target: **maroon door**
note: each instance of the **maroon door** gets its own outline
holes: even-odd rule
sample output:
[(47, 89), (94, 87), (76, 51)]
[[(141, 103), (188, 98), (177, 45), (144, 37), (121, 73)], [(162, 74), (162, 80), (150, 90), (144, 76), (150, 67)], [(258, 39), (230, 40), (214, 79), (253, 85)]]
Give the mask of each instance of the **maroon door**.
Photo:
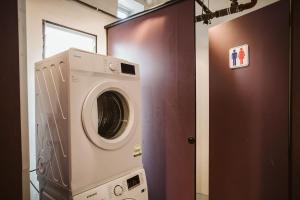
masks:
[(149, 189), (149, 194), (150, 200), (195, 200), (195, 144), (189, 144), (187, 140), (191, 137), (195, 138), (195, 102), (196, 98), (195, 93), (195, 43), (194, 20), (194, 0), (186, 0), (163, 8), (136, 18), (115, 26), (108, 28), (108, 54), (114, 56), (126, 59), (133, 62), (140, 64), (142, 89), (142, 116), (143, 146), (143, 161), (147, 176)]
[[(288, 200), (288, 154), (289, 132), (289, 8), (288, 3), (280, 2), (224, 24), (209, 29), (210, 63), (210, 200)], [(229, 49), (244, 44), (248, 44), (250, 52), (250, 66), (233, 70), (229, 68)]]
[(0, 163), (1, 179), (0, 188), (0, 199), (9, 199), (22, 200), (22, 160), (21, 129), (20, 86), (19, 55), (20, 49), (19, 45), (18, 10), (18, 0), (13, 0), (5, 3), (5, 9), (2, 10), (0, 14), (0, 25), (1, 29), (0, 34), (0, 51), (1, 67), (2, 65), (0, 76), (0, 88), (2, 92), (0, 100), (0, 111), (1, 115), (0, 117), (1, 131), (0, 150), (1, 154)]
[(300, 1), (294, 0), (292, 5), (293, 11), (293, 21), (292, 56), (292, 80), (293, 78), (292, 85), (292, 131), (292, 167), (291, 165), (292, 173), (292, 200), (300, 200), (300, 189), (299, 191), (300, 185), (300, 61), (299, 57), (300, 49), (300, 37), (299, 39), (300, 31)]

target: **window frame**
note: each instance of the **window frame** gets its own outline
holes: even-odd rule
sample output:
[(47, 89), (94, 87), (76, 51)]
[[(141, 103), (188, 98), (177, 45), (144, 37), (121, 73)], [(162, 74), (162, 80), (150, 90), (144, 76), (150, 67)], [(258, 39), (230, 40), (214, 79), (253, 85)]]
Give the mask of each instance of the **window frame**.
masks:
[(46, 50), (45, 49), (46, 39), (45, 34), (46, 24), (49, 24), (60, 27), (64, 29), (70, 29), (68, 30), (73, 31), (88, 35), (95, 37), (96, 41), (95, 48), (95, 53), (98, 53), (98, 36), (95, 34), (90, 33), (88, 32), (73, 28), (57, 23), (43, 19), (42, 22), (42, 33), (43, 43), (42, 58), (45, 59), (45, 54)]

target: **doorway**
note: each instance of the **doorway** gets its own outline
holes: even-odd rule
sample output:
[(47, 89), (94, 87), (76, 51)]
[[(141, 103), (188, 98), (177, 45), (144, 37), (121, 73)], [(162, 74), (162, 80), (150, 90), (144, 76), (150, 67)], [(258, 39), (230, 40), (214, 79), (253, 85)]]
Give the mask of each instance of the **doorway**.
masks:
[[(196, 25), (197, 35), (196, 33), (197, 49), (197, 154), (197, 191), (199, 198), (208, 198), (209, 193), (211, 193), (211, 199), (226, 198), (226, 194), (218, 198), (214, 195), (221, 194), (220, 190), (217, 193), (214, 189), (217, 181), (224, 177), (224, 181), (230, 181), (232, 178), (225, 178), (226, 173), (220, 174), (216, 177), (216, 169), (222, 171), (221, 163), (215, 164), (216, 159), (220, 161), (222, 156), (225, 155), (226, 149), (220, 150), (219, 149), (220, 157), (216, 158), (216, 147), (227, 142), (233, 148), (236, 144), (229, 142), (234, 140), (227, 141), (226, 137), (230, 137), (230, 133), (226, 132), (227, 128), (234, 131), (236, 127), (229, 128), (229, 124), (223, 127), (223, 131), (220, 130), (216, 131), (221, 133), (215, 138), (216, 127), (220, 127), (220, 124), (216, 124), (216, 117), (224, 114), (224, 121), (226, 121), (226, 117), (232, 111), (220, 112), (222, 109), (215, 110), (218, 101), (219, 104), (229, 108), (233, 111), (235, 109), (230, 107), (228, 102), (226, 99), (227, 95), (226, 92), (218, 91), (219, 97), (213, 96), (215, 79), (220, 80), (225, 74), (218, 74), (218, 78), (214, 77), (215, 73), (211, 68), (215, 66), (223, 67), (225, 69), (229, 69), (228, 62), (228, 49), (222, 49), (222, 43), (224, 37), (231, 42), (230, 38), (225, 30), (217, 32), (217, 34), (220, 39), (215, 46), (207, 42), (212, 40), (212, 32), (223, 24), (227, 24), (233, 30), (240, 30), (241, 35), (243, 31), (232, 25), (238, 21), (239, 17), (261, 8), (261, 12), (268, 12), (268, 9), (263, 7), (276, 3), (276, 1), (259, 1), (257, 6), (253, 9), (247, 11), (240, 14), (212, 20), (212, 24), (208, 26), (198, 23)], [(215, 64), (207, 52), (210, 52), (210, 56), (214, 55), (220, 59), (220, 53), (218, 57), (215, 52), (217, 51), (225, 53), (226, 57), (222, 64)], [(213, 11), (214, 10), (226, 7), (225, 5), (219, 7), (211, 1), (210, 5)], [(280, 26), (287, 26), (282, 29), (288, 30), (288, 23), (285, 21), (274, 27), (274, 30)], [(288, 45), (288, 35), (284, 35), (286, 36), (280, 37), (280, 41)], [(236, 42), (236, 46), (244, 44), (244, 39), (239, 39), (242, 41)], [(234, 167), (229, 158), (228, 161), (223, 160), (224, 163), (229, 162), (228, 166)], [(286, 129), (285, 134), (286, 138), (282, 137), (283, 140), (288, 138), (288, 129)], [(202, 10), (200, 6), (198, 8), (198, 14), (201, 14)], [(255, 24), (249, 24), (250, 27), (253, 27), (253, 32), (255, 29)], [(242, 78), (236, 80), (236, 84), (237, 84), (244, 79)], [(285, 65), (288, 70), (288, 59), (286, 59)], [(282, 151), (282, 153), (287, 152), (287, 145)], [(232, 87), (236, 87), (242, 89), (242, 86), (231, 85)], [(286, 105), (286, 112), (288, 103), (288, 102), (280, 104), (282, 105)], [(287, 15), (288, 11), (286, 8), (283, 12)], [(239, 34), (235, 35), (237, 39), (241, 38)], [(231, 120), (233, 125), (236, 124), (235, 120)], [(257, 12), (253, 12), (252, 16), (256, 15)], [(287, 125), (286, 121), (281, 122)], [(249, 86), (250, 91), (253, 86)], [(239, 163), (240, 159), (235, 161)], [(266, 17), (262, 17), (261, 19), (268, 18)], [(234, 47), (233, 43), (230, 48)], [(218, 4), (222, 4), (219, 0)], [(223, 34), (223, 38), (219, 36)], [(220, 87), (224, 86), (224, 82)], [(288, 94), (284, 97), (288, 98)], [(206, 121), (210, 118), (210, 122)], [(289, 158), (286, 153), (286, 158)], [(287, 164), (286, 160), (284, 160), (286, 165)], [(285, 91), (288, 91), (287, 87)], [(276, 142), (271, 144), (277, 144)], [(225, 185), (222, 186), (224, 189)], [(237, 18), (236, 20), (232, 19)]]

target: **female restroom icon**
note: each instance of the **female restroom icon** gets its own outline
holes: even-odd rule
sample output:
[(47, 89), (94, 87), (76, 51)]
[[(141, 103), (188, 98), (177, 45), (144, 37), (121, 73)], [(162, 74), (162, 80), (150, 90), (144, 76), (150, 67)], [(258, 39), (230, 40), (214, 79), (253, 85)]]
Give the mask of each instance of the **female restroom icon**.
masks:
[(243, 65), (244, 61), (243, 63), (245, 57), (245, 53), (243, 48), (240, 48), (239, 55), (238, 54), (239, 60), (241, 65)]

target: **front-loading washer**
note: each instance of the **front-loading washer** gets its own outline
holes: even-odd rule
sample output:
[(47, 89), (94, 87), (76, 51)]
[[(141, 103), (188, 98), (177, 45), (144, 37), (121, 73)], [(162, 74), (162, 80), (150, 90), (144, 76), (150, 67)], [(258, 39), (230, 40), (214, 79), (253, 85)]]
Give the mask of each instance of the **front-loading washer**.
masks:
[(140, 86), (139, 65), (112, 57), (95, 54), (75, 49), (71, 49), (37, 63), (35, 68), (36, 90), (36, 135), (37, 157), (37, 171), (41, 195), (41, 199), (70, 199), (79, 194), (119, 178), (135, 170), (143, 169), (142, 158), (140, 114)]
[(143, 169), (139, 169), (131, 172), (122, 177), (104, 184), (98, 187), (82, 193), (78, 195), (74, 196), (74, 200), (87, 200), (85, 199), (94, 200), (148, 200), (148, 194), (147, 183), (145, 173)]

